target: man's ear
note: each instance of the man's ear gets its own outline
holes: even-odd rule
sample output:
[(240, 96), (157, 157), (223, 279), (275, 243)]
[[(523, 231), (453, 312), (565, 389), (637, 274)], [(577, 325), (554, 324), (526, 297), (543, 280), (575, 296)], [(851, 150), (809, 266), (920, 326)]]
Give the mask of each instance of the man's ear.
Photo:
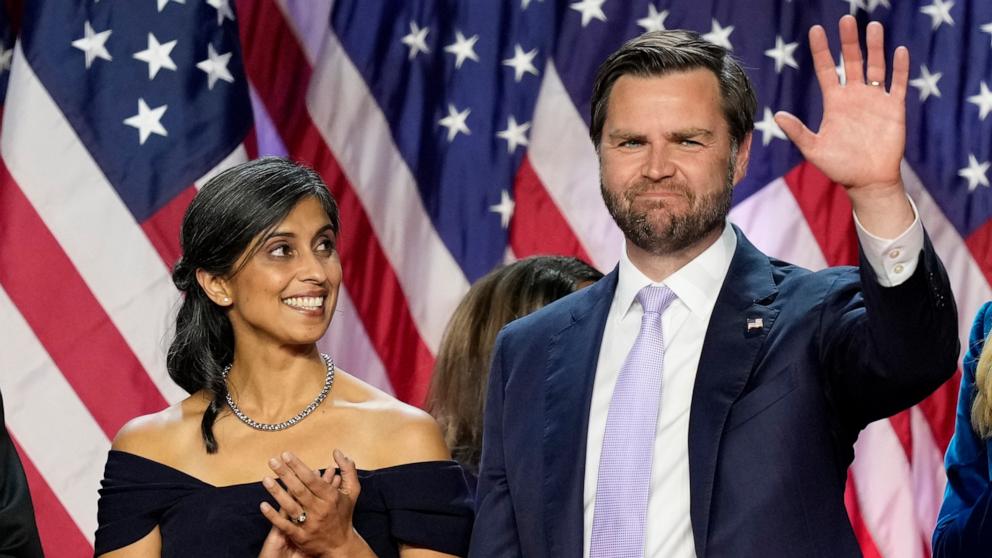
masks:
[(753, 134), (749, 131), (740, 143), (735, 163), (734, 179), (733, 181), (734, 185), (738, 184), (746, 175), (749, 162)]
[(197, 281), (208, 297), (216, 304), (223, 307), (231, 306), (233, 302), (227, 280), (220, 276), (209, 273), (202, 269), (196, 269), (196, 276)]

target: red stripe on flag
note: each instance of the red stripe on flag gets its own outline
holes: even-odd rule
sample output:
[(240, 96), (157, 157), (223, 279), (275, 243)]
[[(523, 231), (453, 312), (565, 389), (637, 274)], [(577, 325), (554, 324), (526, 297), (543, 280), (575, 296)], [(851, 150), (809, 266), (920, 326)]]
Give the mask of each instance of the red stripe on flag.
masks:
[(964, 239), (965, 243), (985, 276), (986, 281), (992, 284), (992, 220), (988, 220), (981, 226)]
[(163, 409), (167, 404), (113, 323), (10, 174), (0, 160), (0, 283), (68, 382), (109, 439), (132, 417)]
[(960, 369), (955, 372), (952, 378), (943, 384), (930, 396), (921, 402), (918, 407), (923, 413), (931, 429), (933, 437), (941, 453), (945, 452), (953, 435), (959, 387), (960, 387), (961, 373)]
[(247, 157), (250, 160), (257, 158), (259, 153), (257, 133), (255, 126), (252, 126), (249, 130), (245, 138), (243, 143), (246, 151)]
[(911, 414), (909, 408), (890, 417), (889, 422), (906, 455), (908, 460), (912, 461), (913, 451), (913, 441), (911, 419)]
[(41, 475), (27, 454), (12, 435), (11, 438), (19, 454), (28, 483), (44, 553), (48, 556), (55, 556), (67, 558), (90, 558), (93, 554), (93, 548), (64, 507), (52, 489)]
[(556, 254), (574, 256), (587, 262), (591, 261), (586, 251), (530, 164), (529, 158), (525, 156), (518, 170), (514, 186), (515, 209), (509, 232), (510, 244), (516, 256), (521, 258), (541, 254)]
[[(310, 118), (305, 104), (306, 94), (312, 71), (294, 35), (277, 6), (272, 1), (256, 2), (239, 1), (237, 5), (246, 71), (292, 156), (311, 165), (321, 174), (340, 205), (342, 217), (340, 250), (344, 268), (344, 281), (366, 329), (369, 338), (389, 375), (391, 384), (398, 398), (417, 405), (423, 403), (435, 359), (420, 336), (398, 279), (374, 232), (360, 200)], [(275, 43), (280, 49), (268, 48)], [(265, 36), (265, 41), (253, 39)]]
[(820, 246), (828, 266), (857, 265), (859, 260), (857, 238), (854, 228), (852, 208), (848, 197), (843, 187), (829, 180), (821, 171), (811, 164), (802, 162), (785, 175), (784, 179), (797, 202), (812, 233)]
[(141, 224), (143, 230), (167, 266), (171, 270), (181, 254), (179, 239), (179, 234), (183, 217), (187, 207), (197, 192), (196, 186), (190, 186), (181, 192)]
[(845, 493), (845, 503), (849, 518), (863, 554), (864, 558), (883, 558), (874, 541), (873, 537), (862, 516), (859, 503), (857, 499), (857, 491), (853, 476), (848, 474)]

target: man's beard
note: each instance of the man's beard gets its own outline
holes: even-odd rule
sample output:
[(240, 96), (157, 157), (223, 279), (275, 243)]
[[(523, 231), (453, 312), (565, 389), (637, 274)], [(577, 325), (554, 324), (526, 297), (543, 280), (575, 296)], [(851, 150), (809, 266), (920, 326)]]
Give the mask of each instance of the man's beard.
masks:
[[(668, 181), (661, 183), (643, 181), (622, 194), (609, 191), (601, 181), (601, 190), (607, 209), (627, 239), (640, 249), (655, 255), (665, 255), (686, 249), (718, 228), (723, 226), (732, 204), (733, 181), (735, 172), (736, 153), (731, 152), (724, 188), (700, 197), (683, 182)], [(685, 204), (689, 207), (684, 213), (676, 213), (671, 207), (672, 202), (662, 199), (641, 202), (639, 207), (635, 208), (635, 202), (638, 194), (659, 190), (672, 191), (683, 195)], [(659, 211), (668, 211), (668, 220), (660, 223), (650, 215)]]

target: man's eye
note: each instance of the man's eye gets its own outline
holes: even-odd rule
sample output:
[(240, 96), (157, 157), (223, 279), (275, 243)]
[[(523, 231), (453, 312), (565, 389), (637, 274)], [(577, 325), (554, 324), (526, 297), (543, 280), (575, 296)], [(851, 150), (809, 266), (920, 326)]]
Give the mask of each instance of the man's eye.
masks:
[(699, 142), (692, 140), (687, 139), (683, 139), (681, 142), (682, 145), (691, 146), (700, 146), (703, 145)]
[(635, 140), (631, 139), (633, 140), (626, 140), (622, 142), (621, 142), (620, 146), (623, 147), (637, 147), (643, 144), (644, 143), (639, 140)]

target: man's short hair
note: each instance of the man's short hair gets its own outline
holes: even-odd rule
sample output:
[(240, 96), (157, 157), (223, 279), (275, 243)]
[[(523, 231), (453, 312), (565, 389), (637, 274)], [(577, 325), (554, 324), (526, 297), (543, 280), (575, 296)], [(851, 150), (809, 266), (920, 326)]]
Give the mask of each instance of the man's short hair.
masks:
[(614, 83), (621, 76), (655, 77), (673, 73), (703, 68), (708, 69), (717, 77), (721, 96), (721, 105), (729, 128), (732, 146), (739, 146), (745, 137), (754, 127), (754, 116), (757, 103), (753, 87), (741, 64), (732, 56), (728, 50), (705, 39), (695, 32), (682, 30), (664, 30), (645, 33), (627, 42), (604, 61), (599, 67), (594, 84), (591, 105), (590, 136), (597, 150), (600, 144), (610, 94)]

